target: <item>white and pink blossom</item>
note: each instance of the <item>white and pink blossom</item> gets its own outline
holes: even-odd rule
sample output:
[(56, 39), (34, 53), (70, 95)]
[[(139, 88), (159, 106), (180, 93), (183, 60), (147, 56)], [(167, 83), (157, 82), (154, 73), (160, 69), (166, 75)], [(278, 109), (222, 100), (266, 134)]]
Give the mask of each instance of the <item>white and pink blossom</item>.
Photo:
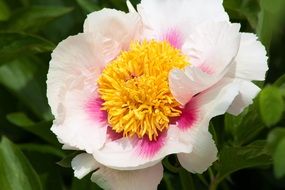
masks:
[[(94, 170), (91, 179), (105, 189), (156, 189), (163, 175), (162, 159), (171, 154), (176, 154), (181, 166), (192, 173), (202, 173), (217, 160), (217, 148), (208, 129), (210, 119), (226, 112), (236, 115), (249, 105), (260, 90), (251, 80), (263, 80), (268, 67), (265, 49), (254, 34), (240, 32), (240, 24), (231, 23), (222, 5), (222, 0), (142, 0), (135, 10), (128, 1), (130, 13), (126, 13), (112, 9), (105, 9), (89, 14), (85, 21), (83, 33), (69, 37), (60, 43), (53, 52), (48, 74), (47, 91), (48, 100), (55, 119), (51, 130), (55, 133), (65, 149), (80, 150), (87, 152), (74, 157), (72, 164), (76, 177), (81, 178)], [(145, 53), (140, 51), (137, 59), (135, 48), (144, 48)], [(166, 78), (159, 83), (155, 77), (163, 77), (166, 71)], [(168, 63), (174, 64), (169, 71), (163, 66)], [(166, 100), (161, 98), (154, 89), (160, 92)], [(141, 105), (147, 106), (146, 110), (138, 109)], [(177, 66), (175, 60), (182, 61), (181, 65)], [(161, 73), (154, 70), (160, 65)], [(129, 113), (129, 121), (124, 118)], [(149, 84), (150, 77), (154, 82)], [(158, 55), (156, 60), (152, 55)]]

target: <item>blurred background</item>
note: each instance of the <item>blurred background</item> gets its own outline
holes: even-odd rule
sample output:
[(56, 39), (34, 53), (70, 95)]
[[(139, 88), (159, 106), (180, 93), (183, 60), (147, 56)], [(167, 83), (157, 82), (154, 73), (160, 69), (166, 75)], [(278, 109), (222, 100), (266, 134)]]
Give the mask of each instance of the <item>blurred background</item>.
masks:
[[(0, 0), (0, 139), (0, 190), (81, 190), (85, 189), (96, 190), (101, 189), (90, 181), (90, 175), (81, 180), (75, 179), (69, 163), (77, 152), (61, 150), (61, 146), (50, 130), (53, 118), (46, 97), (46, 77), (49, 65), (50, 55), (52, 51), (58, 43), (69, 36), (82, 32), (83, 23), (88, 13), (107, 7), (128, 11), (124, 0)], [(237, 190), (241, 189), (278, 190), (285, 189), (285, 122), (284, 118), (285, 74), (285, 0), (224, 0), (224, 6), (232, 21), (242, 23), (242, 32), (255, 32), (266, 47), (269, 58), (269, 68), (266, 81), (255, 83), (263, 89), (252, 105), (237, 117), (229, 115), (221, 116), (213, 119), (210, 125), (210, 130), (214, 137), (219, 150), (219, 160), (206, 172), (202, 175), (191, 174), (182, 169), (174, 156), (170, 156), (163, 161), (165, 169), (164, 177), (158, 189), (170, 190), (183, 189), (202, 190), (206, 189)], [(140, 0), (132, 0), (135, 6)]]

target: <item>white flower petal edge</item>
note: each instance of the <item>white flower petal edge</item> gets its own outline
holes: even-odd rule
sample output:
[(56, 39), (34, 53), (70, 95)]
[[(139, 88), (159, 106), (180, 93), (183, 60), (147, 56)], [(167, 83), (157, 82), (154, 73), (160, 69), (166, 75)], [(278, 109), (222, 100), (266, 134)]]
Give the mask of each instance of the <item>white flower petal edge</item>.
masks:
[(106, 38), (111, 39), (117, 42), (123, 49), (127, 49), (131, 41), (137, 39), (141, 32), (142, 26), (141, 19), (137, 12), (124, 13), (124, 12), (112, 9), (106, 9), (106, 8), (99, 11), (94, 12), (88, 15), (84, 23), (84, 33), (93, 33), (100, 34)]
[(104, 143), (106, 138), (106, 124), (91, 118), (87, 113), (84, 106), (91, 97), (96, 96), (97, 90), (95, 82), (105, 65), (119, 53), (120, 49), (116, 42), (106, 39), (100, 35), (96, 35), (89, 33), (91, 34), (80, 34), (68, 38), (60, 43), (53, 52), (47, 79), (47, 95), (52, 112), (56, 118), (51, 129), (57, 136), (60, 141), (67, 145), (90, 152), (101, 147)]
[(246, 80), (256, 80), (254, 81), (264, 80), (266, 72), (268, 69), (266, 52), (265, 48), (260, 41), (257, 40), (257, 36), (255, 34), (249, 33), (241, 33), (241, 41), (239, 51), (236, 57), (234, 62), (231, 67), (228, 75), (229, 77), (245, 79)]
[(242, 33), (240, 46), (238, 54), (236, 58), (232, 64), (227, 76), (233, 78), (233, 82), (240, 84), (240, 94), (236, 98), (231, 106), (228, 111), (229, 114), (237, 115), (241, 113), (248, 105), (252, 103), (254, 98), (260, 90), (257, 86), (249, 81), (253, 80), (257, 81), (260, 80), (264, 80), (266, 72), (268, 69), (266, 51), (264, 46), (257, 39), (256, 35), (249, 33)]
[(230, 64), (237, 54), (239, 49), (240, 37), (239, 30), (241, 25), (235, 24), (231, 24), (227, 22), (212, 22), (210, 23), (205, 23), (198, 26), (195, 31), (191, 34), (182, 47), (182, 52), (189, 56), (191, 66), (186, 67), (184, 71), (176, 69), (172, 70), (169, 75), (169, 83), (172, 93), (178, 102), (184, 105), (196, 94), (208, 88), (220, 80), (228, 70)]
[(260, 88), (251, 82), (249, 81), (238, 79), (232, 79), (233, 83), (237, 83), (239, 86), (239, 94), (234, 100), (232, 104), (227, 111), (229, 113), (233, 115), (237, 115), (241, 113), (247, 106), (253, 103), (253, 100), (260, 91)]
[[(202, 173), (208, 169), (212, 164), (213, 162), (217, 160), (217, 152), (218, 152), (214, 141), (211, 134), (209, 133), (207, 129), (203, 128), (195, 131), (196, 135), (192, 135), (193, 138), (191, 140), (193, 145), (193, 149), (191, 153), (187, 154), (183, 153), (178, 154), (177, 156), (179, 161), (183, 168), (184, 168), (190, 172), (195, 173)], [(194, 132), (193, 130), (192, 133)]]
[(91, 180), (98, 184), (101, 187), (106, 190), (115, 190), (113, 189), (120, 190), (155, 190), (160, 182), (163, 176), (163, 167), (161, 163), (160, 163), (148, 168), (139, 170), (125, 171), (116, 170), (108, 168), (98, 163), (92, 156), (93, 155), (83, 153), (75, 157), (72, 161), (72, 167), (74, 170), (75, 176), (81, 179), (83, 177), (92, 171), (97, 170), (91, 175)]
[(218, 21), (229, 21), (229, 18), (222, 5), (222, 0), (157, 0), (142, 0), (140, 4), (137, 6), (138, 12), (141, 16), (145, 27), (145, 32), (144, 36), (148, 38), (159, 38), (167, 32), (175, 28), (182, 38), (186, 38), (198, 24), (205, 22)]

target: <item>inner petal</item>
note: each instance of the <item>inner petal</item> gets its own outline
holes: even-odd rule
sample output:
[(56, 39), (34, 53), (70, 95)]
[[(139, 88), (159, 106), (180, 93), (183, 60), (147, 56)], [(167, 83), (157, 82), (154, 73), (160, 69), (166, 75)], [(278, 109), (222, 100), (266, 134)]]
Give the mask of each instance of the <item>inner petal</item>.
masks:
[(108, 115), (108, 122), (110, 126), (115, 132), (124, 134), (123, 136), (136, 136), (140, 138), (148, 137), (150, 141), (156, 140), (159, 134), (168, 128), (170, 120), (181, 115), (181, 106), (172, 95), (169, 88), (168, 77), (170, 70), (174, 68), (181, 69), (188, 65), (187, 59), (181, 52), (166, 41), (152, 41), (132, 42), (128, 51), (124, 51), (114, 60), (107, 65), (98, 81), (99, 91), (101, 98), (104, 102), (102, 105), (102, 109), (107, 111)]

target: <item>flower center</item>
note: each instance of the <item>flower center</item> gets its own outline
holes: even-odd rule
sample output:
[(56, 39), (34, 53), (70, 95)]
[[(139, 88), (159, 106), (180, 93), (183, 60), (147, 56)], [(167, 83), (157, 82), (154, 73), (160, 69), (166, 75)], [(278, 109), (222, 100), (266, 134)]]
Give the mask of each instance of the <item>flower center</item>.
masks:
[(123, 133), (124, 136), (131, 136), (136, 135), (140, 138), (147, 136), (151, 141), (156, 140), (159, 133), (168, 128), (171, 118), (177, 117), (181, 115), (180, 104), (175, 100), (170, 91), (168, 80), (168, 75), (171, 69), (176, 68), (184, 68), (188, 63), (185, 56), (179, 50), (174, 48), (167, 42), (159, 42), (152, 40), (150, 41), (132, 42), (128, 51), (123, 51), (117, 58), (107, 65), (98, 81), (99, 89), (99, 93), (104, 102), (101, 109), (108, 111), (108, 121), (112, 129), (118, 133)]

